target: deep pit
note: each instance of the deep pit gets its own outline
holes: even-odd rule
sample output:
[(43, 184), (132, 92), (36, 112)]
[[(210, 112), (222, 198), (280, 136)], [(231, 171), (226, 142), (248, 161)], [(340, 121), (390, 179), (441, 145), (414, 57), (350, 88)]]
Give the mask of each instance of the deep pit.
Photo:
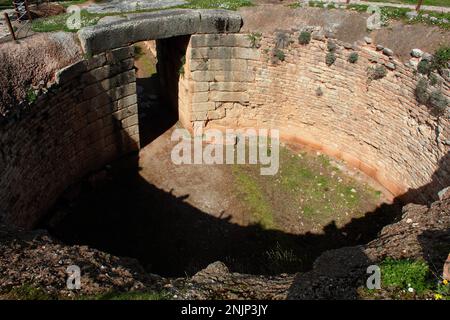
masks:
[[(449, 118), (435, 117), (426, 106), (416, 102), (415, 89), (418, 77), (415, 67), (386, 55), (368, 41), (352, 46), (324, 36), (323, 28), (308, 29), (314, 36), (308, 45), (298, 43), (300, 30), (266, 32), (260, 35), (238, 33), (241, 20), (213, 26), (221, 30), (203, 30), (194, 24), (169, 36), (144, 34), (145, 26), (159, 23), (151, 14), (143, 16), (144, 26), (130, 24), (142, 32), (129, 35), (122, 31), (119, 23), (85, 30), (79, 35), (86, 54), (81, 60), (57, 72), (48, 90), (31, 103), (5, 113), (0, 134), (0, 169), (0, 213), (7, 222), (27, 228), (44, 228), (68, 245), (87, 245), (114, 255), (136, 258), (148, 272), (170, 277), (192, 275), (215, 261), (223, 261), (230, 271), (258, 275), (290, 274), (310, 270), (315, 259), (327, 250), (367, 243), (376, 238), (383, 227), (397, 221), (402, 215), (401, 206), (409, 202), (427, 204), (436, 198), (437, 192), (449, 184), (449, 146), (446, 141), (450, 131)], [(169, 156), (175, 142), (170, 141), (171, 133), (179, 127), (195, 133), (198, 129), (253, 128), (280, 129), (282, 139), (280, 171), (274, 176), (262, 177), (255, 165), (174, 165)], [(383, 66), (384, 77), (372, 80), (370, 70)], [(119, 32), (112, 43), (101, 40), (111, 32)], [(331, 46), (335, 57), (334, 65), (326, 62)], [(349, 55), (358, 52), (358, 63), (349, 63)], [(222, 34), (233, 22), (236, 30)], [(446, 81), (443, 94), (450, 95)], [(139, 41), (156, 38), (154, 43)], [(173, 17), (186, 15), (176, 11)], [(187, 12), (197, 18), (198, 13)]]
[(163, 99), (165, 93), (161, 86), (156, 64), (156, 47), (154, 41), (136, 44), (137, 85), (141, 140), (145, 145), (136, 156), (128, 157), (114, 163), (67, 191), (50, 212), (42, 227), (47, 228), (51, 234), (69, 244), (87, 245), (115, 255), (134, 257), (150, 272), (166, 276), (193, 275), (215, 261), (221, 260), (234, 272), (257, 274), (293, 273), (310, 269), (313, 262), (324, 250), (366, 243), (374, 238), (383, 226), (397, 219), (401, 213), (398, 205), (383, 203), (391, 201), (389, 192), (369, 177), (305, 146), (287, 145), (282, 143), (280, 153), (280, 168), (275, 176), (260, 176), (260, 165), (174, 165), (170, 157), (176, 142), (170, 140), (173, 130), (181, 127), (170, 101)]

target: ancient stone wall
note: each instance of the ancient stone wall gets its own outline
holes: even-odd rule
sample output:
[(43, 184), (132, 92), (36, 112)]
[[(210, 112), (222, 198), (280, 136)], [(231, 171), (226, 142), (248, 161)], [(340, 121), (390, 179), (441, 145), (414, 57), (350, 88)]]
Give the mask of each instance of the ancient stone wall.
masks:
[[(190, 56), (190, 84), (192, 100), (191, 127), (243, 128), (248, 127), (279, 129), (283, 138), (305, 144), (332, 156), (342, 159), (376, 179), (395, 196), (403, 194), (408, 190), (430, 185), (429, 194), (435, 195), (437, 191), (450, 184), (450, 169), (449, 150), (450, 128), (448, 116), (437, 119), (426, 106), (418, 104), (414, 94), (418, 78), (415, 68), (398, 61), (387, 51), (388, 55), (376, 50), (375, 46), (362, 41), (352, 45), (334, 41), (336, 61), (330, 67), (325, 63), (328, 50), (326, 36), (315, 36), (308, 45), (299, 44), (299, 31), (255, 35), (193, 35), (188, 51)], [(383, 66), (387, 72), (386, 76), (377, 80), (369, 79), (370, 70), (376, 66)], [(349, 63), (348, 58), (351, 52), (357, 52), (359, 56), (357, 63)], [(441, 87), (443, 93), (449, 97), (449, 84), (445, 81)], [(429, 197), (426, 189), (420, 189), (419, 195)]]
[(139, 136), (133, 47), (124, 47), (94, 56), (89, 59), (78, 62), (58, 72), (54, 81), (46, 93), (41, 95), (24, 109), (16, 111), (0, 119), (0, 216), (9, 222), (26, 227), (33, 226), (64, 190), (88, 173), (99, 168), (123, 154), (139, 149)]

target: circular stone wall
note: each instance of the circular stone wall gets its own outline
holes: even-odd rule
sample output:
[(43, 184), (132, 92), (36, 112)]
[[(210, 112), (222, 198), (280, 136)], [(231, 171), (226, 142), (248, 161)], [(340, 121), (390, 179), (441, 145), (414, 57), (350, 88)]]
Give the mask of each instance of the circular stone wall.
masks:
[[(198, 126), (225, 128), (243, 128), (247, 127), (279, 129), (283, 138), (308, 145), (327, 154), (344, 160), (377, 180), (395, 196), (403, 195), (415, 201), (425, 201), (436, 196), (437, 191), (450, 184), (450, 167), (449, 150), (450, 128), (448, 116), (435, 117), (426, 106), (416, 102), (415, 90), (419, 77), (414, 67), (396, 60), (387, 49), (387, 55), (362, 41), (353, 45), (326, 38), (320, 30), (314, 32), (312, 41), (305, 45), (299, 44), (299, 32), (276, 32), (259, 36), (255, 34), (228, 35), (221, 38), (204, 35), (193, 35), (188, 53), (189, 59), (189, 72), (185, 75), (191, 80), (192, 123), (194, 128)], [(370, 79), (371, 70), (378, 66), (386, 70), (386, 75), (380, 79)], [(442, 81), (440, 91), (449, 98), (449, 81)], [(326, 65), (326, 55), (332, 50), (337, 60), (331, 65)], [(349, 55), (354, 52), (358, 53), (358, 59), (355, 64), (348, 61)], [(335, 47), (328, 47), (328, 41), (334, 42)], [(199, 111), (206, 107), (208, 111)]]

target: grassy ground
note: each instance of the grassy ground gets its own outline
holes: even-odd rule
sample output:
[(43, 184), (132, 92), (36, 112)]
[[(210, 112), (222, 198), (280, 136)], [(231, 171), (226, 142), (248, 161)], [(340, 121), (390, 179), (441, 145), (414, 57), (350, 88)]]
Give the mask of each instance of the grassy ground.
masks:
[[(423, 0), (423, 5), (435, 6), (450, 7), (450, 2), (447, 0)], [(383, 2), (388, 3), (386, 2), (393, 3), (404, 4), (417, 5), (418, 1), (419, 0), (366, 0), (364, 1), (375, 2)]]
[[(218, 8), (221, 9), (235, 10), (243, 6), (250, 6), (253, 4), (248, 0), (190, 0), (189, 4), (162, 9), (150, 10), (138, 10), (126, 13), (132, 13), (149, 12), (177, 8), (208, 9)], [(32, 29), (36, 32), (48, 32), (59, 31), (74, 32), (78, 30), (68, 28), (66, 23), (71, 14), (63, 14), (61, 15), (33, 20)], [(99, 14), (89, 13), (86, 9), (81, 9), (81, 26), (84, 27), (97, 24), (100, 19), (106, 16), (121, 15), (125, 13), (111, 13)], [(80, 1), (71, 1), (75, 3)]]
[[(390, 20), (400, 20), (408, 24), (420, 23), (437, 26), (443, 29), (450, 29), (450, 17), (450, 13), (445, 13), (430, 11), (420, 10), (418, 16), (411, 20), (407, 18), (407, 13), (414, 10), (406, 8), (399, 8), (391, 6), (383, 6), (381, 9), (381, 19), (384, 26), (388, 25)], [(332, 9), (338, 9), (337, 5), (333, 4), (327, 4), (323, 1), (310, 0), (308, 5), (311, 7), (325, 8)], [(362, 4), (351, 4), (343, 8), (338, 8), (341, 10), (352, 10), (360, 12), (367, 12), (369, 7), (368, 5)], [(298, 8), (301, 4), (295, 3), (289, 6), (293, 8)], [(443, 22), (442, 19), (447, 19), (449, 22)], [(434, 22), (433, 18), (439, 19)], [(446, 5), (450, 7), (450, 4)], [(386, 2), (381, 0), (380, 0), (382, 2)]]
[(317, 156), (303, 152), (297, 154), (287, 148), (282, 147), (280, 151), (280, 170), (275, 176), (261, 176), (257, 165), (233, 166), (233, 173), (237, 191), (249, 212), (253, 213), (252, 220), (267, 229), (278, 229), (291, 232), (298, 233), (314, 230), (318, 231), (334, 221), (338, 227), (346, 224), (353, 217), (358, 217), (375, 208), (380, 199), (380, 193), (360, 182), (350, 178), (333, 165), (328, 157), (321, 155)]
[(380, 264), (381, 278), (381, 289), (375, 289), (371, 290), (361, 287), (359, 291), (362, 297), (370, 299), (425, 299), (450, 300), (450, 286), (448, 281), (442, 279), (440, 275), (434, 273), (426, 262), (419, 260), (396, 260), (388, 258)]

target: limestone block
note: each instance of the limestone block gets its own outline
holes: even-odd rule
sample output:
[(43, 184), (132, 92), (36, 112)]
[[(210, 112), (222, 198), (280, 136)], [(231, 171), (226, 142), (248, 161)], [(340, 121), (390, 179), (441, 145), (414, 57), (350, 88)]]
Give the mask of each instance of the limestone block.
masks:
[(214, 72), (208, 71), (195, 71), (191, 73), (192, 80), (200, 82), (203, 82), (214, 81)]
[(226, 112), (225, 108), (215, 110), (211, 111), (210, 110), (207, 114), (208, 120), (215, 120), (224, 118), (226, 116)]
[(193, 82), (192, 87), (192, 91), (195, 92), (202, 92), (209, 91), (209, 86), (210, 86), (209, 82)]
[(219, 82), (250, 82), (255, 80), (255, 73), (253, 72), (248, 72), (228, 71), (217, 71), (213, 72), (213, 80)]
[(134, 47), (132, 46), (127, 46), (119, 48), (106, 52), (106, 58), (108, 62), (108, 63), (112, 64), (120, 62), (120, 61), (134, 57)]
[(125, 46), (129, 43), (153, 39), (160, 39), (183, 35), (196, 33), (200, 25), (200, 15), (198, 11), (194, 10), (166, 10), (157, 12), (127, 15), (128, 19), (84, 28), (79, 31), (78, 34), (84, 53), (93, 54), (106, 51), (111, 49)]
[(215, 105), (214, 102), (204, 102), (200, 103), (192, 103), (192, 110), (195, 114), (195, 112), (200, 112), (213, 110), (215, 109)]
[(77, 62), (59, 70), (56, 74), (56, 83), (60, 84), (64, 84), (77, 77), (87, 70), (87, 64), (86, 60), (82, 60)]
[(121, 121), (123, 129), (129, 127), (133, 125), (137, 125), (138, 123), (138, 116), (137, 113), (126, 118)]
[(249, 84), (245, 82), (214, 82), (209, 85), (211, 91), (221, 91), (240, 92), (247, 91), (249, 87)]
[(191, 121), (204, 121), (208, 119), (207, 114), (209, 112), (205, 111), (200, 111), (202, 112), (192, 112), (192, 116)]
[(195, 48), (200, 47), (217, 47), (221, 46), (226, 47), (242, 47), (249, 48), (251, 47), (251, 43), (248, 35), (244, 34), (198, 34), (191, 37), (191, 47)]
[(132, 94), (134, 95), (127, 96), (117, 101), (116, 102), (114, 108), (116, 110), (118, 110), (129, 107), (130, 106), (137, 103), (137, 96), (136, 94)]
[(125, 19), (83, 28), (78, 33), (79, 40), (85, 53), (90, 54), (94, 54), (106, 51), (112, 49), (126, 46), (130, 43), (148, 40), (161, 39), (184, 35), (188, 35), (198, 33), (208, 33), (239, 32), (242, 24), (242, 18), (238, 13), (224, 10), (190, 10), (174, 9), (148, 13), (128, 14)]
[(247, 69), (248, 65), (247, 61), (243, 59), (211, 59), (207, 62), (207, 66), (208, 70), (215, 71), (244, 71)]
[(198, 48), (191, 48), (191, 58), (194, 59), (236, 59), (259, 60), (260, 58), (260, 53), (258, 49), (249, 48), (233, 47), (209, 47), (207, 48), (203, 47)]
[(243, 20), (239, 13), (233, 11), (223, 10), (200, 10), (200, 24), (197, 33), (235, 33), (239, 32), (243, 24)]
[(200, 93), (194, 93), (192, 96), (192, 102), (195, 103), (208, 102), (209, 98), (209, 93), (207, 92), (202, 92)]
[(230, 92), (212, 91), (214, 92), (210, 92), (210, 99), (211, 101), (220, 102), (238, 102), (236, 101), (243, 102), (248, 102), (250, 98), (249, 99), (249, 94), (244, 92)]

